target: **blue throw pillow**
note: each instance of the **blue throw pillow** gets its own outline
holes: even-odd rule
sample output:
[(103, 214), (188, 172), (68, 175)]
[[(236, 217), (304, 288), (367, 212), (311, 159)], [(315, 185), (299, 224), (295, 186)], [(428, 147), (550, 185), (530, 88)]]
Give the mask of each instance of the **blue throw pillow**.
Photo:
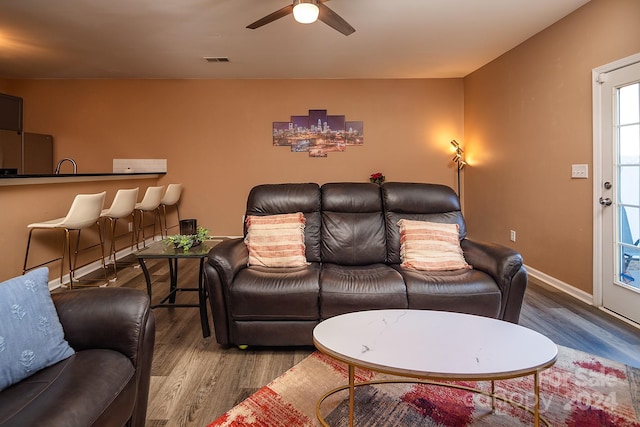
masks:
[(40, 268), (23, 275), (0, 283), (0, 390), (18, 382), (44, 368), (52, 365), (72, 355), (74, 351), (64, 338), (64, 334), (48, 288), (48, 268)]

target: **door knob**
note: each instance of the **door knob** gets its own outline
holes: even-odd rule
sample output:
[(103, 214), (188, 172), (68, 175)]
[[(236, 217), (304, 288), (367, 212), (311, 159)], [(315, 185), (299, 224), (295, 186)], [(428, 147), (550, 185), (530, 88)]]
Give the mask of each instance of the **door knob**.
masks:
[(612, 200), (610, 198), (606, 198), (600, 197), (599, 199), (599, 203), (603, 206), (609, 206), (612, 204)]

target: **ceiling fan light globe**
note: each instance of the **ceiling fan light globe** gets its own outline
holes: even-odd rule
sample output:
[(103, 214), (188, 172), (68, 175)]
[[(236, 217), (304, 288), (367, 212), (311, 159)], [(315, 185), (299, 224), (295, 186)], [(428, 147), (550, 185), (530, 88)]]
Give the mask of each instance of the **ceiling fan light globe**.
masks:
[(293, 10), (294, 19), (300, 23), (307, 24), (315, 22), (318, 18), (319, 14), (319, 8), (315, 3), (311, 2), (296, 1)]

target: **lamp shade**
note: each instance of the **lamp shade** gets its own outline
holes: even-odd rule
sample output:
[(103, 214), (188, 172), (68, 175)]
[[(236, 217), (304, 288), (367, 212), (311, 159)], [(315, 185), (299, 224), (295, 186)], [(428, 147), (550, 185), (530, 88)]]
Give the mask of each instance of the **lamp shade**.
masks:
[(309, 1), (300, 0), (296, 0), (294, 4), (293, 12), (294, 18), (297, 22), (305, 24), (311, 23), (315, 22), (318, 18), (319, 14), (319, 9), (313, 0)]

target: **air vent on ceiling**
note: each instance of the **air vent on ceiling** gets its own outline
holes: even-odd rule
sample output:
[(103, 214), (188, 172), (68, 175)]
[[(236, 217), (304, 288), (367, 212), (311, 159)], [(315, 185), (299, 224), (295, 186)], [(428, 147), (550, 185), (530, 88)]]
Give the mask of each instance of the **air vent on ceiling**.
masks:
[(207, 62), (214, 63), (226, 62), (230, 62), (229, 58), (227, 57), (204, 57), (204, 58)]

